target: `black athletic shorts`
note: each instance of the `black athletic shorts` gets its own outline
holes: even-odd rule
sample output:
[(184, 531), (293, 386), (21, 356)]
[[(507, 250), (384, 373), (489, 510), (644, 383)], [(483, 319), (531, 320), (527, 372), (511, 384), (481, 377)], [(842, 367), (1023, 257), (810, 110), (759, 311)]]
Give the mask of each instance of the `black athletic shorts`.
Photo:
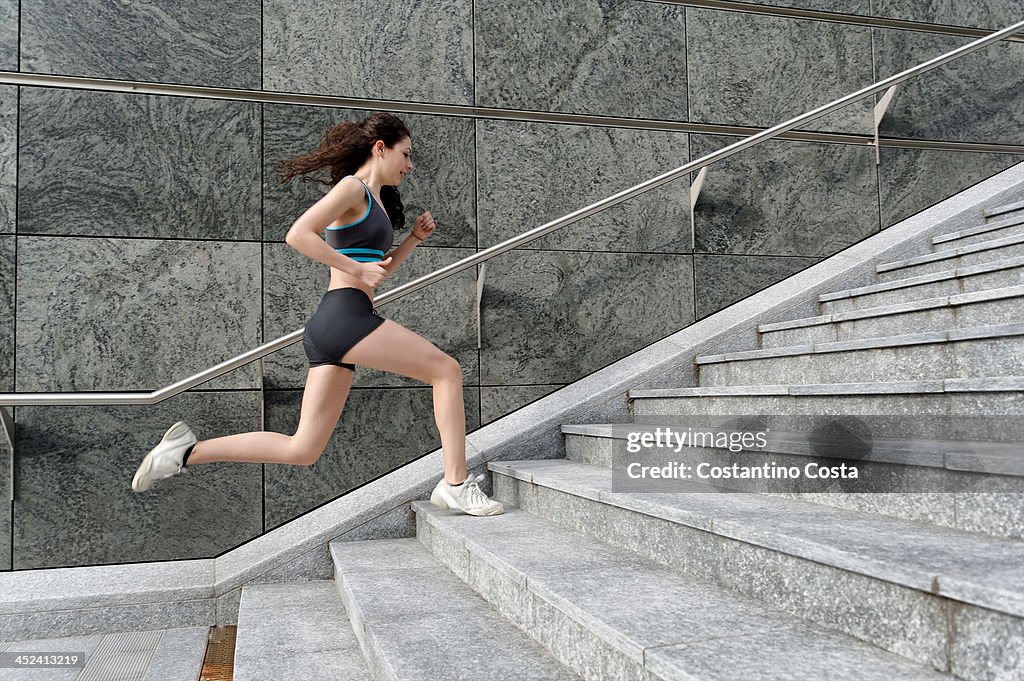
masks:
[(348, 350), (383, 323), (384, 319), (374, 313), (372, 302), (365, 292), (355, 288), (329, 289), (323, 296), (316, 310), (305, 326), (303, 345), (310, 366), (334, 365), (356, 370), (352, 363), (342, 363), (341, 359)]

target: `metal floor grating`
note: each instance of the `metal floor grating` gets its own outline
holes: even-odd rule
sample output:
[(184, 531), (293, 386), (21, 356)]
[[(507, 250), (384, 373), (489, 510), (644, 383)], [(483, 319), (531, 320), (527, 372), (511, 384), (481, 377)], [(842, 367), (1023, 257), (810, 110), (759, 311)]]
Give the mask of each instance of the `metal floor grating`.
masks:
[(237, 630), (237, 625), (211, 627), (206, 652), (199, 681), (233, 681), (233, 664)]

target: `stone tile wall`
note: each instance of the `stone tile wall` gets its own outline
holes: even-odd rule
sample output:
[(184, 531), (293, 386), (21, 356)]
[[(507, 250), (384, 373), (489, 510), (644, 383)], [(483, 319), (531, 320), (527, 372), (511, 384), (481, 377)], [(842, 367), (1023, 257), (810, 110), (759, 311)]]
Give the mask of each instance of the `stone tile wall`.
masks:
[[(328, 2), (323, 0), (127, 3), (0, 0), (0, 70), (234, 88), (722, 125), (770, 126), (966, 42), (964, 37), (637, 0), (477, 0)], [(277, 184), (276, 161), (314, 148), (328, 126), (372, 111), (0, 84), (0, 391), (154, 390), (304, 325), (327, 287), (327, 270), (282, 243), (288, 227), (326, 188), (298, 180)], [(476, 273), (469, 270), (387, 306), (380, 313), (416, 331), (461, 361), (468, 427), (484, 425), (1023, 159), (1017, 155), (883, 148), (878, 167), (872, 147), (776, 140), (712, 166), (691, 227), (687, 181), (672, 182), (490, 262), (483, 294), (480, 348), (477, 344)], [(130, 479), (138, 460), (172, 422), (186, 418), (203, 438), (260, 429), (294, 431), (307, 367), (299, 344), (154, 407), (17, 407), (16, 502), (0, 504), (0, 570), (214, 556), (439, 446), (429, 387), (402, 376), (361, 369), (326, 454), (312, 467), (216, 464), (197, 467), (141, 496), (130, 492)], [(402, 113), (414, 136), (415, 170), (401, 186), (409, 224), (425, 209), (434, 213), (439, 230), (381, 290), (386, 290), (733, 142), (735, 137), (628, 127)], [(1024, 145), (1024, 44), (1004, 43), (901, 87), (882, 125), (884, 136)], [(1019, 19), (1017, 0), (859, 0), (844, 4), (843, 13), (993, 29)], [(810, 130), (871, 133), (870, 101), (815, 121)], [(761, 5), (834, 11), (824, 0), (779, 0)], [(13, 473), (2, 465), (0, 485), (5, 491)]]

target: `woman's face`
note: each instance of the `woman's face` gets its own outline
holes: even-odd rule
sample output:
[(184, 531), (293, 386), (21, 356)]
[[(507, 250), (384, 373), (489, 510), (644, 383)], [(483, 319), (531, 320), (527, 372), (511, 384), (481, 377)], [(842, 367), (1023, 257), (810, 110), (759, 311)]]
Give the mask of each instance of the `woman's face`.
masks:
[(385, 184), (398, 185), (407, 173), (413, 169), (411, 158), (412, 147), (410, 137), (405, 137), (397, 142), (393, 147), (384, 149), (384, 154), (381, 162), (383, 166), (385, 178)]

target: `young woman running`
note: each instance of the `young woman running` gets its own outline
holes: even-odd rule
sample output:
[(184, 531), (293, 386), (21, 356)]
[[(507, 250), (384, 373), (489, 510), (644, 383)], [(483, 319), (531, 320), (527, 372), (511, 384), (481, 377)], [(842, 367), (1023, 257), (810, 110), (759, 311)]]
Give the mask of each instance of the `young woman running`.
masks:
[[(429, 211), (415, 220), (411, 234), (392, 250), (394, 231), (404, 225), (404, 212), (396, 187), (411, 169), (411, 134), (402, 121), (389, 113), (374, 113), (359, 123), (345, 122), (329, 130), (314, 153), (281, 162), (282, 185), (294, 176), (329, 166), (332, 178), (330, 191), (293, 223), (284, 241), (298, 252), (330, 267), (330, 285), (304, 329), (303, 347), (309, 362), (298, 427), (292, 436), (274, 432), (252, 432), (199, 441), (185, 422), (173, 424), (160, 443), (143, 458), (132, 483), (133, 491), (145, 492), (155, 481), (171, 477), (194, 465), (215, 462), (275, 463), (310, 466), (320, 458), (342, 413), (358, 365), (407, 376), (432, 385), (435, 418), (443, 449), (444, 474), (430, 495), (433, 504), (475, 515), (496, 515), (503, 512), (502, 504), (485, 496), (478, 484), (484, 476), (468, 477), (465, 455), (465, 418), (460, 364), (428, 341), (396, 323), (377, 316), (372, 305), (375, 290), (436, 227)], [(326, 229), (326, 242), (318, 235)]]

